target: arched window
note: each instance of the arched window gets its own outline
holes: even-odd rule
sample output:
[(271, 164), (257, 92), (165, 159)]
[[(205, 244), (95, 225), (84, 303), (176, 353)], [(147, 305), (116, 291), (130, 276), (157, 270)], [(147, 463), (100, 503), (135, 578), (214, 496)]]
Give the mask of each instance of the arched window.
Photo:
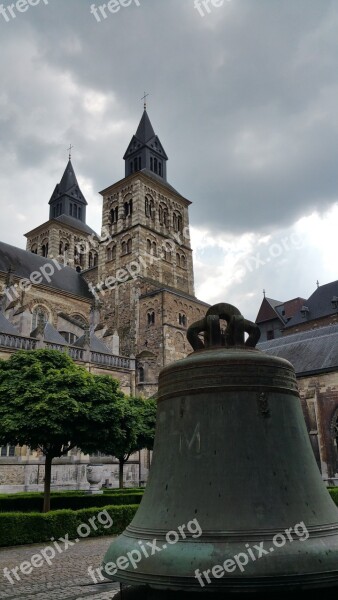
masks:
[(163, 257), (165, 261), (170, 262), (171, 262), (172, 258), (172, 254), (170, 249), (168, 249), (164, 244), (162, 247), (163, 253)]
[(128, 254), (127, 253), (127, 244), (124, 240), (121, 245), (122, 255)]
[(59, 255), (62, 255), (63, 253), (64, 245), (62, 241), (61, 241), (59, 245)]
[(130, 238), (127, 242), (127, 253), (131, 253), (132, 251), (132, 239)]
[(174, 213), (173, 216), (173, 226), (174, 230), (178, 232), (182, 232), (182, 223), (183, 225), (182, 217), (180, 213)]
[(164, 226), (168, 227), (169, 222), (169, 218), (168, 209), (167, 207), (162, 205), (162, 206), (159, 207), (159, 219), (160, 225), (164, 225)]
[(81, 328), (85, 328), (88, 327), (88, 323), (84, 316), (79, 314), (72, 314), (71, 316), (78, 324)]
[(176, 264), (179, 268), (181, 265), (181, 263), (180, 256), (177, 252), (176, 257)]
[(147, 253), (150, 254), (151, 254), (152, 246), (152, 244), (150, 240), (148, 238), (147, 240)]
[(109, 246), (108, 245), (107, 252), (107, 261), (115, 260), (116, 256), (116, 246), (117, 245), (113, 244)]
[(152, 242), (152, 255), (157, 256), (157, 246), (156, 242)]
[(41, 249), (43, 258), (44, 257), (48, 257), (48, 253), (49, 247), (48, 241), (43, 241)]
[(141, 365), (138, 369), (138, 379), (139, 383), (143, 383), (145, 380), (145, 372), (143, 367)]
[(110, 220), (111, 224), (113, 224), (117, 223), (118, 219), (118, 207), (117, 207), (110, 210)]
[(126, 217), (132, 215), (133, 209), (133, 203), (132, 199), (130, 200), (125, 202), (124, 205), (124, 216)]
[(148, 311), (147, 316), (147, 321), (148, 325), (154, 325), (155, 323), (155, 312), (153, 311)]
[(187, 318), (185, 314), (183, 313), (179, 313), (179, 325), (186, 327), (187, 323)]
[(31, 252), (35, 254), (37, 254), (38, 250), (37, 244), (33, 244), (31, 248)]
[(145, 201), (145, 213), (146, 217), (149, 217), (153, 219), (155, 218), (155, 214), (154, 201), (152, 197), (150, 196), (146, 196)]
[(89, 268), (95, 267), (97, 265), (98, 257), (96, 252), (93, 251), (89, 253)]
[(186, 258), (184, 254), (182, 254), (181, 257), (181, 267), (185, 269), (186, 267)]
[(39, 324), (45, 324), (47, 323), (49, 319), (49, 315), (48, 310), (41, 306), (38, 306), (33, 309), (32, 314), (32, 331), (36, 329)]

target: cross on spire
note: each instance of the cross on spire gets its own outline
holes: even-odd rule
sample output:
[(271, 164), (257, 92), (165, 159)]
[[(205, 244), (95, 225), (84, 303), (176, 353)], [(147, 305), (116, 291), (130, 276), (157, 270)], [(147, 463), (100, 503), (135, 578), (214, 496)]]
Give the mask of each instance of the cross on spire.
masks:
[(144, 110), (146, 110), (147, 106), (146, 99), (149, 95), (149, 93), (144, 92), (144, 96), (140, 99), (143, 100), (144, 100)]
[(74, 147), (71, 143), (68, 149), (67, 149), (69, 152), (69, 160), (71, 160), (71, 154), (72, 150)]
[(264, 288), (263, 291), (264, 299), (266, 296), (266, 291)]

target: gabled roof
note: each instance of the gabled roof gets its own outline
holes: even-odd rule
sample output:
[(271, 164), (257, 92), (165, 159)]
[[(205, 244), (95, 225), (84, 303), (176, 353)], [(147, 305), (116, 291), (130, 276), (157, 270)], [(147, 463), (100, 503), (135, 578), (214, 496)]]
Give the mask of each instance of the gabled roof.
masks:
[(274, 340), (258, 343), (257, 348), (270, 355), (286, 359), (294, 366), (297, 375), (303, 375), (318, 371), (334, 369), (338, 367), (338, 324), (305, 331), (278, 338)]
[(257, 324), (274, 319), (278, 319), (284, 324), (285, 322), (282, 316), (276, 309), (277, 306), (284, 304), (280, 301), (276, 300), (270, 298), (264, 297), (256, 319)]
[(44, 266), (49, 265), (51, 274), (48, 278), (43, 277), (41, 285), (54, 289), (70, 293), (85, 299), (92, 299), (92, 295), (90, 291), (87, 283), (80, 274), (70, 267), (61, 265), (55, 261), (37, 255), (22, 249), (0, 242), (0, 272), (7, 273), (11, 267), (13, 276), (24, 279), (29, 279), (32, 272), (37, 271), (43, 272), (42, 270)]
[[(191, 202), (183, 197), (178, 191), (160, 176), (156, 174), (148, 169), (145, 168), (138, 172), (138, 173), (142, 173), (146, 175), (152, 179), (157, 183), (161, 184), (168, 189), (173, 192), (178, 196), (185, 199), (190, 204), (192, 203)], [(136, 173), (135, 173), (136, 176), (138, 174)]]
[(127, 176), (128, 177), (124, 178), (102, 190), (99, 192), (103, 197), (109, 190), (113, 189), (121, 184), (121, 182), (125, 182), (125, 181), (136, 177), (142, 174), (170, 191), (183, 200), (188, 205), (192, 205), (191, 201), (183, 196), (172, 186), (165, 180), (161, 176), (157, 175), (153, 172), (148, 169), (144, 168)]
[(73, 345), (80, 348), (85, 348), (88, 344), (91, 351), (96, 352), (107, 354), (112, 354), (111, 350), (98, 338), (95, 334), (86, 332), (86, 333), (75, 341)]
[(54, 217), (43, 223), (38, 226), (32, 230), (24, 234), (26, 237), (30, 236), (36, 232), (40, 230), (45, 229), (48, 224), (54, 222), (52, 221), (60, 222), (71, 227), (76, 230), (90, 235), (95, 237), (95, 238), (99, 239), (98, 234), (85, 223), (82, 221), (65, 214), (63, 214), (57, 217)]
[(296, 325), (333, 315), (337, 313), (337, 308), (334, 308), (331, 303), (333, 297), (338, 297), (338, 279), (336, 281), (320, 286), (314, 292), (304, 303), (309, 310), (306, 320), (302, 315), (300, 308), (288, 322), (286, 328), (292, 327)]
[(8, 320), (0, 310), (0, 333), (19, 336), (20, 334), (19, 332)]
[(57, 184), (51, 197), (49, 204), (60, 198), (65, 195), (69, 196), (81, 204), (87, 205), (87, 202), (81, 191), (72, 165), (71, 160), (69, 160), (61, 180), (59, 184)]
[[(68, 345), (64, 337), (48, 322), (45, 325), (43, 332), (43, 340), (48, 343), (65, 345), (66, 346)], [(32, 338), (36, 338), (39, 333), (39, 326), (33, 331), (32, 331), (30, 335)]]
[(64, 214), (61, 215), (52, 219), (53, 220), (59, 221), (74, 228), (84, 232), (88, 234), (93, 235), (97, 238), (98, 238), (98, 234), (91, 228), (85, 223), (78, 219), (76, 219), (68, 215)]

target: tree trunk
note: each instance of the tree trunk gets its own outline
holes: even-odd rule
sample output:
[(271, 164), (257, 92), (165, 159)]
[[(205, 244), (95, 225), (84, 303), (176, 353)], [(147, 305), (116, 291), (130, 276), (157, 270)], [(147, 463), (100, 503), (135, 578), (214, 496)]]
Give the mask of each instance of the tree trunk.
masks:
[(44, 495), (43, 512), (45, 513), (50, 511), (50, 500), (51, 478), (51, 473), (52, 463), (53, 457), (49, 455), (46, 455), (45, 460), (45, 466), (44, 489)]
[(119, 459), (119, 488), (123, 488), (124, 486), (124, 476), (123, 478), (124, 472), (124, 459)]

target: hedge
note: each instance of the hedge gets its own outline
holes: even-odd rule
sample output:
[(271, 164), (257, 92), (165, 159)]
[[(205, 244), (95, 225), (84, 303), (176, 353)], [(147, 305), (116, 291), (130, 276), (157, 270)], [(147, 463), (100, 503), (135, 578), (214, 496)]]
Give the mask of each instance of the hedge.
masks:
[(338, 487), (331, 487), (333, 488), (328, 488), (328, 490), (332, 498), (336, 505), (338, 505)]
[[(14, 512), (0, 513), (0, 547), (47, 542), (52, 545), (51, 538), (55, 538), (56, 541), (67, 536), (71, 540), (99, 536), (119, 534), (124, 530), (131, 521), (138, 508), (138, 505), (118, 506), (109, 505), (104, 507), (84, 509), (76, 511), (68, 510), (53, 511), (45, 514), (37, 513), (18, 513)], [(96, 531), (89, 520), (103, 511), (107, 511), (113, 521), (112, 527), (105, 527), (108, 521), (105, 516), (100, 518), (105, 522), (101, 524), (95, 518)], [(86, 528), (77, 531), (78, 527), (86, 523), (90, 528), (90, 533), (86, 536)]]
[[(143, 495), (142, 489), (132, 493), (117, 493), (97, 495), (91, 495), (80, 493), (60, 493), (51, 495), (51, 511), (66, 509), (77, 510), (94, 507), (100, 507), (108, 505), (120, 505), (139, 504)], [(6, 512), (41, 512), (43, 505), (43, 495), (37, 493), (33, 494), (26, 494), (0, 495), (0, 514)]]

